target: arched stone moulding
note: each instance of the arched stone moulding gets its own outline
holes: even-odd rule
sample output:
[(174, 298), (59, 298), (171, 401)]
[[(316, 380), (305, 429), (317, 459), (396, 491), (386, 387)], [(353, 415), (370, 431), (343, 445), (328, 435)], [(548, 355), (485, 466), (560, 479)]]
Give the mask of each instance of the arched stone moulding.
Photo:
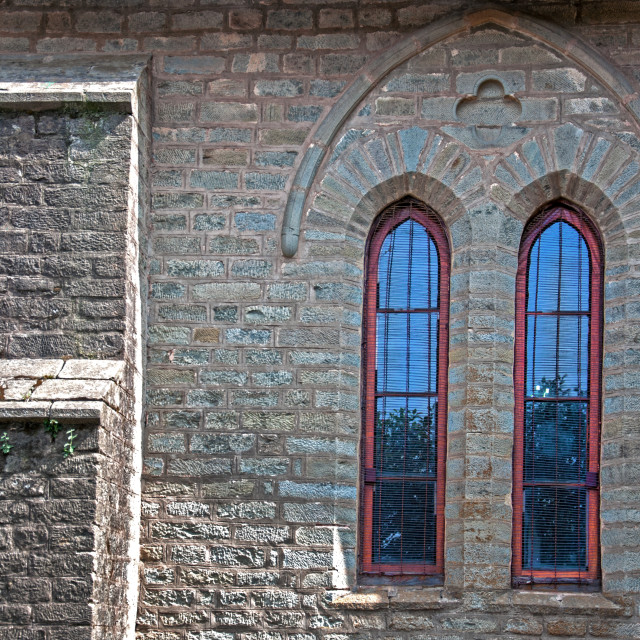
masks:
[(341, 127), (362, 99), (394, 68), (426, 49), (473, 26), (492, 23), (526, 34), (550, 46), (587, 71), (616, 96), (636, 121), (640, 122), (640, 100), (635, 89), (625, 77), (589, 46), (561, 28), (532, 17), (516, 14), (510, 14), (497, 10), (487, 10), (444, 19), (420, 30), (373, 60), (345, 91), (317, 128), (297, 170), (287, 201), (281, 233), (281, 245), (283, 254), (287, 257), (293, 257), (297, 253), (302, 216), (306, 206), (307, 194), (328, 151)]
[(618, 235), (626, 236), (625, 228), (636, 223), (632, 220), (640, 210), (640, 166), (637, 152), (625, 142), (626, 132), (616, 136), (604, 135), (598, 130), (583, 129), (570, 122), (545, 132), (539, 132), (521, 141), (509, 155), (498, 162), (494, 172), (494, 180), (488, 189), (491, 199), (509, 210), (524, 223), (542, 205), (555, 199), (568, 198), (592, 215), (602, 231), (606, 245), (614, 244)]
[(542, 205), (556, 199), (570, 199), (584, 208), (596, 219), (609, 245), (615, 244), (615, 237), (634, 225), (640, 205), (640, 168), (636, 152), (627, 142), (627, 133), (619, 133), (618, 137), (568, 123), (548, 130), (538, 131), (523, 140), (488, 173), (462, 144), (437, 131), (415, 127), (389, 132), (379, 138), (373, 131), (352, 129), (345, 134), (333, 154), (327, 171), (307, 212), (306, 233), (309, 240), (339, 241), (350, 246), (348, 258), (361, 261), (368, 231), (374, 216), (391, 202), (409, 194), (425, 200), (442, 216), (451, 230), (454, 252), (458, 242), (455, 223), (478, 202), (489, 197), (498, 205), (507, 209), (523, 224)]
[(478, 197), (486, 193), (482, 183), (482, 171), (462, 144), (435, 132), (416, 127), (386, 133), (383, 137), (361, 135), (356, 131), (344, 137), (357, 140), (339, 153), (321, 182), (312, 206), (308, 211), (307, 226), (310, 240), (324, 229), (353, 245), (350, 255), (351, 259), (362, 260), (365, 240), (374, 217), (386, 206), (409, 193), (422, 200), (441, 215), (449, 228), (466, 211)]

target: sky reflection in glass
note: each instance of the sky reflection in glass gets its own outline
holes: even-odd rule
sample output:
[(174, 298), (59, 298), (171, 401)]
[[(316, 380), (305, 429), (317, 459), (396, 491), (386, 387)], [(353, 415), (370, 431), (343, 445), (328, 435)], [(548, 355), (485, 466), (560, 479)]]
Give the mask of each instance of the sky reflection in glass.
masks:
[(438, 303), (438, 287), (439, 277), (438, 254), (434, 243), (425, 228), (414, 220), (409, 219), (399, 225), (385, 238), (380, 253), (378, 265), (379, 296), (378, 307), (384, 309), (423, 309), (436, 307)]

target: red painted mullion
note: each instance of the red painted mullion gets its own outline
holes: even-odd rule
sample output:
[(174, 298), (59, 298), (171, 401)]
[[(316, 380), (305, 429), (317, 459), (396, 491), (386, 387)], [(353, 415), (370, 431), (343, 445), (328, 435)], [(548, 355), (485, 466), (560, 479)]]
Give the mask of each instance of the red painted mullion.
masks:
[(515, 428), (514, 433), (513, 482), (513, 525), (512, 538), (513, 542), (512, 563), (512, 572), (514, 576), (522, 576), (522, 522), (523, 512), (524, 446), (525, 389), (526, 333), (526, 298), (527, 268), (529, 259), (530, 243), (525, 252), (524, 247), (519, 256), (518, 269), (516, 280), (516, 292), (515, 309), (516, 317), (514, 367), (514, 384), (515, 388), (514, 409)]
[[(588, 458), (588, 471), (599, 474), (600, 464), (600, 444), (602, 365), (603, 297), (603, 263), (601, 247), (595, 234), (591, 230), (584, 236), (589, 248), (591, 263), (591, 294), (590, 307), (592, 311), (590, 322), (589, 368)], [(589, 579), (596, 579), (599, 575), (600, 554), (599, 543), (600, 482), (596, 489), (587, 490), (588, 502), (588, 517), (587, 532)]]
[[(374, 469), (375, 407), (376, 333), (378, 263), (379, 254), (384, 237), (378, 235), (374, 237), (369, 256), (365, 288), (365, 330), (366, 334), (364, 386), (365, 404), (364, 465), (365, 469)], [(363, 499), (362, 556), (363, 566), (371, 566), (372, 562), (373, 504), (373, 485), (364, 483)]]
[(446, 437), (447, 431), (448, 371), (449, 321), (450, 273), (450, 263), (449, 244), (442, 228), (434, 225), (434, 229), (430, 231), (438, 249), (440, 273), (439, 292), (439, 303), (438, 374), (437, 388), (438, 396), (437, 451), (436, 516), (436, 568), (438, 573), (443, 573), (444, 569), (445, 498), (446, 459), (447, 445)]

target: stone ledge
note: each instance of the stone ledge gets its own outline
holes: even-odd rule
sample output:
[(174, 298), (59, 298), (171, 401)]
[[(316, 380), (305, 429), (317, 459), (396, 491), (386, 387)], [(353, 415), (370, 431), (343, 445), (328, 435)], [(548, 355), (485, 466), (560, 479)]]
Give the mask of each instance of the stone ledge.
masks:
[(14, 378), (16, 379), (0, 380), (0, 387), (3, 391), (3, 400), (14, 401), (26, 400), (30, 397), (32, 390), (37, 383), (37, 380), (28, 378)]
[(84, 379), (107, 380), (112, 380), (116, 382), (121, 382), (124, 375), (125, 367), (124, 361), (116, 360), (81, 360), (76, 359), (66, 361), (65, 365), (57, 377), (67, 379)]
[(47, 379), (42, 382), (42, 384), (35, 389), (31, 396), (32, 400), (100, 400), (112, 395), (115, 387), (114, 383), (110, 381), (80, 380), (75, 380)]
[(52, 90), (66, 89), (70, 85), (80, 85), (79, 78), (83, 79), (82, 85), (109, 83), (122, 86), (137, 81), (147, 65), (151, 56), (147, 54), (89, 54), (79, 53), (75, 54), (28, 54), (12, 55), (8, 54), (0, 56), (0, 83), (42, 83)]
[(30, 111), (46, 110), (57, 108), (64, 104), (105, 103), (130, 114), (134, 89), (127, 91), (118, 89), (101, 91), (97, 90), (92, 91), (75, 88), (68, 91), (46, 91), (46, 87), (34, 85), (30, 92), (18, 92), (14, 91), (4, 83), (0, 83), (0, 108), (13, 110), (24, 109)]
[(390, 608), (402, 610), (423, 609), (442, 609), (461, 604), (460, 600), (447, 596), (445, 591), (440, 587), (436, 588), (426, 588), (418, 590), (402, 588), (397, 588), (397, 595), (391, 595), (390, 600)]
[(355, 593), (332, 592), (326, 606), (332, 609), (355, 610), (377, 610), (384, 609), (407, 610), (438, 610), (460, 605), (462, 601), (449, 597), (441, 587), (416, 589), (399, 587), (383, 587)]
[(15, 360), (3, 360), (0, 366), (0, 378), (30, 378), (34, 379), (45, 378), (52, 378), (56, 377), (66, 363), (62, 360), (40, 359), (17, 359)]
[[(1, 361), (0, 394), (0, 419), (33, 418), (53, 417), (55, 413), (62, 412), (54, 417), (80, 418), (84, 415), (89, 419), (99, 418), (104, 409), (98, 407), (109, 406), (118, 412), (123, 392), (121, 388), (125, 373), (125, 362), (117, 360), (41, 360), (22, 359)], [(82, 415), (78, 415), (79, 409)]]
[(138, 97), (138, 83), (151, 57), (147, 54), (130, 54), (124, 55), (98, 54), (23, 54), (21, 55), (0, 55), (0, 109), (13, 110), (25, 109), (31, 111), (56, 108), (62, 105), (75, 104), (98, 103), (131, 114)]
[(51, 378), (113, 380), (117, 382), (121, 381), (124, 374), (125, 364), (122, 360), (90, 360), (74, 359), (65, 361), (56, 359), (17, 359), (15, 360), (2, 360), (0, 366), (0, 379), (22, 378), (39, 379)]
[(528, 591), (514, 591), (497, 599), (495, 604), (504, 604), (505, 607), (512, 606), (541, 613), (558, 614), (562, 613), (569, 614), (625, 616), (633, 615), (633, 607), (622, 599), (611, 599), (600, 593), (571, 593)]
[(335, 609), (364, 610), (372, 610), (385, 609), (389, 607), (389, 598), (386, 590), (381, 590), (371, 593), (335, 593), (328, 594), (326, 605), (328, 608)]
[(104, 422), (105, 412), (111, 411), (104, 402), (98, 401), (57, 401), (52, 404), (50, 416), (54, 418), (67, 421), (72, 420), (83, 420)]
[(0, 420), (7, 420), (39, 418), (45, 418), (49, 417), (52, 403), (45, 401), (28, 402), (14, 401), (5, 401), (0, 403)]
[(103, 423), (108, 418), (114, 415), (113, 410), (105, 403), (101, 401), (33, 401), (28, 402), (6, 401), (0, 403), (0, 421), (15, 420), (23, 420), (55, 418), (60, 420)]

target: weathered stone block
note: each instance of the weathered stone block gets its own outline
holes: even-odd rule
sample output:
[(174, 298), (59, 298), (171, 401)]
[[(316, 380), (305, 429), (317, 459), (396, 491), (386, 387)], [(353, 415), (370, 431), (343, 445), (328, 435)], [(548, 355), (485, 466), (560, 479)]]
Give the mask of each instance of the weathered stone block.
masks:
[(286, 79), (284, 80), (259, 80), (254, 85), (254, 94), (260, 96), (283, 97), (294, 97), (303, 94), (303, 86), (302, 81)]
[(284, 190), (287, 178), (282, 174), (276, 174), (252, 172), (245, 174), (245, 185), (248, 190), (265, 190), (280, 191)]
[[(279, 60), (277, 54), (259, 52), (251, 54), (235, 54), (232, 65), (232, 71), (238, 73), (272, 73), (280, 71)], [(253, 92), (257, 95), (263, 95), (255, 91)]]
[(271, 330), (255, 329), (240, 329), (233, 328), (231, 329), (226, 329), (225, 332), (227, 342), (231, 344), (256, 344), (267, 345), (271, 340)]
[(237, 188), (239, 181), (239, 174), (227, 171), (192, 171), (190, 175), (190, 187), (198, 187), (215, 190), (220, 190), (233, 189)]
[(321, 56), (319, 65), (320, 73), (324, 75), (354, 75), (366, 64), (366, 57), (358, 54), (328, 54)]
[(293, 376), (291, 372), (287, 371), (276, 371), (274, 372), (264, 372), (254, 373), (251, 375), (252, 381), (255, 385), (264, 387), (285, 386), (291, 385), (293, 381)]
[(257, 105), (253, 104), (236, 103), (228, 102), (205, 102), (201, 108), (201, 121), (206, 122), (257, 122), (258, 116)]
[(209, 245), (209, 252), (219, 254), (226, 254), (245, 255), (258, 253), (259, 249), (256, 240), (233, 237), (219, 236), (215, 236), (211, 238)]
[(287, 120), (294, 122), (316, 122), (321, 116), (323, 110), (322, 106), (310, 105), (308, 106), (290, 106), (287, 111)]
[(236, 301), (241, 300), (249, 301), (259, 299), (261, 292), (260, 284), (255, 283), (217, 283), (197, 284), (192, 286), (192, 295), (194, 300)]
[(187, 393), (186, 404), (189, 406), (219, 406), (224, 401), (224, 393), (216, 391), (192, 390)]
[(280, 10), (272, 10), (268, 12), (266, 25), (268, 29), (283, 30), (292, 30), (307, 29), (313, 27), (313, 15), (310, 10), (302, 9), (284, 9)]
[(225, 63), (224, 57), (201, 55), (196, 56), (165, 56), (164, 61), (164, 72), (171, 74), (197, 74), (220, 73), (224, 71)]
[(289, 468), (289, 461), (285, 458), (243, 458), (240, 462), (240, 472), (246, 474), (264, 476), (268, 477), (286, 474)]
[(231, 271), (232, 275), (236, 277), (263, 278), (270, 276), (273, 270), (273, 265), (270, 261), (262, 260), (237, 260), (232, 263)]
[(200, 373), (200, 380), (203, 384), (212, 385), (222, 385), (243, 386), (247, 381), (248, 377), (246, 373), (238, 371), (222, 370), (218, 371), (204, 371)]
[(328, 552), (301, 550), (283, 549), (283, 567), (288, 568), (308, 569), (319, 568), (329, 568), (333, 566), (333, 552)]
[(563, 68), (561, 69), (534, 71), (532, 72), (533, 86), (534, 90), (540, 91), (563, 92), (575, 93), (585, 91), (586, 76), (576, 69), (570, 68)]
[(231, 434), (195, 434), (191, 437), (190, 448), (191, 451), (199, 453), (239, 453), (247, 451), (251, 449), (255, 446), (255, 435)]
[(228, 475), (231, 471), (231, 460), (217, 459), (212, 460), (186, 459), (175, 458), (169, 461), (168, 466), (168, 471), (169, 475), (188, 477), (195, 477), (217, 475)]
[(376, 99), (375, 104), (376, 113), (379, 115), (390, 116), (403, 116), (414, 115), (416, 111), (415, 99), (395, 97), (381, 97)]
[[(249, 129), (232, 128), (224, 127), (220, 127), (211, 130), (209, 134), (209, 141), (214, 143), (219, 142), (228, 142), (247, 143), (251, 142), (251, 130)], [(242, 120), (242, 118), (236, 115), (235, 120)], [(203, 157), (209, 151), (205, 150), (203, 153)]]
[(224, 274), (224, 265), (221, 261), (215, 260), (167, 260), (167, 274), (172, 277), (181, 278), (200, 278), (217, 277)]
[(239, 503), (219, 504), (217, 512), (218, 517), (226, 519), (241, 519), (248, 520), (263, 519), (271, 519), (275, 517), (276, 504), (268, 502), (247, 502), (245, 503)]

